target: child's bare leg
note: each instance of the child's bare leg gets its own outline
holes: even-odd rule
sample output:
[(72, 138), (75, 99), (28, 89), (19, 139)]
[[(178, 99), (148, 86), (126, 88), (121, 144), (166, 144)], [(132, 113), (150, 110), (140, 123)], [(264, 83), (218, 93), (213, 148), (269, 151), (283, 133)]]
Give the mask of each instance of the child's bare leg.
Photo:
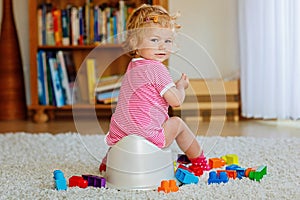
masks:
[(199, 143), (198, 143), (194, 134), (182, 119), (178, 117), (172, 117), (166, 121), (163, 126), (165, 134), (166, 145), (165, 146), (167, 147), (172, 144), (172, 143), (175, 139), (177, 143), (181, 150), (186, 154), (188, 158), (195, 158), (200, 156), (202, 152)]
[(177, 117), (173, 117), (169, 119), (163, 125), (165, 133), (166, 147), (167, 147), (173, 143), (174, 139), (175, 139), (177, 143), (180, 148), (186, 155), (190, 160), (193, 165), (197, 165), (201, 167), (202, 170), (210, 170), (210, 168), (199, 144), (196, 139), (195, 135), (193, 133), (181, 118)]

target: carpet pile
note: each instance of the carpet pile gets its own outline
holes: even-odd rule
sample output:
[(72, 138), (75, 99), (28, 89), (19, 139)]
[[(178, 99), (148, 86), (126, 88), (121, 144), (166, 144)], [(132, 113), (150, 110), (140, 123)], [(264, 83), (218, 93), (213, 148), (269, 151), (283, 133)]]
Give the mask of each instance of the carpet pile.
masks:
[[(208, 137), (197, 137), (204, 149), (208, 158), (217, 157), (224, 155), (233, 153), (238, 155), (241, 167), (253, 167), (261, 165), (267, 165), (268, 169), (267, 174), (260, 182), (253, 181), (247, 178), (231, 180), (225, 184), (207, 184), (208, 174), (206, 171), (197, 184), (182, 185), (178, 192), (166, 194), (162, 192), (152, 191), (137, 191), (119, 190), (108, 188), (96, 188), (90, 187), (83, 189), (76, 187), (68, 188), (68, 191), (57, 191), (54, 186), (53, 173), (54, 169), (59, 169), (63, 171), (66, 179), (74, 175), (90, 174), (99, 175), (98, 169), (99, 162), (106, 153), (107, 147), (103, 141), (103, 135), (80, 135), (76, 133), (65, 133), (54, 135), (46, 133), (40, 134), (18, 133), (9, 133), (5, 134), (0, 134), (0, 199), (300, 199), (300, 194), (299, 190), (300, 182), (299, 168), (300, 164), (300, 154), (299, 150), (300, 142), (300, 138), (265, 138), (243, 137), (222, 137), (218, 136)], [(176, 144), (171, 146), (175, 158), (178, 153), (181, 153)]]

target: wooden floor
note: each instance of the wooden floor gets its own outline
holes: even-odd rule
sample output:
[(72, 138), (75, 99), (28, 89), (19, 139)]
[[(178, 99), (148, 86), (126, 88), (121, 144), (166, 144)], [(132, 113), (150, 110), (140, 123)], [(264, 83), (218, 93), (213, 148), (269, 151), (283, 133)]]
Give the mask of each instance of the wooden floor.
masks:
[[(213, 136), (243, 136), (266, 137), (300, 137), (300, 121), (277, 121), (269, 120), (265, 121), (261, 120), (243, 120), (238, 122), (203, 122), (199, 123), (194, 121), (188, 122), (189, 127), (198, 135)], [(109, 125), (109, 118), (104, 118), (99, 120), (99, 121), (88, 119), (77, 120), (75, 123), (73, 119), (59, 119), (40, 124), (34, 123), (30, 120), (20, 121), (0, 121), (0, 133), (15, 132), (42, 133), (54, 133), (52, 134), (71, 132), (78, 132), (84, 134), (103, 134), (107, 133)]]

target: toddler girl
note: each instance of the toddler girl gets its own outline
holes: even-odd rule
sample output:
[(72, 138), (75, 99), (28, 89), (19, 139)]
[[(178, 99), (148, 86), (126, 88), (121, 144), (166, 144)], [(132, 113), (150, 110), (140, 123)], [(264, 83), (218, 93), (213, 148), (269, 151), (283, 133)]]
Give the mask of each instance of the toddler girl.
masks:
[[(105, 141), (111, 147), (124, 137), (131, 134), (135, 134), (145, 138), (160, 148), (168, 147), (175, 140), (180, 148), (187, 156), (193, 164), (201, 166), (204, 171), (209, 169), (206, 159), (193, 133), (180, 117), (168, 117), (168, 106), (174, 107), (179, 106), (183, 103), (185, 96), (185, 90), (189, 84), (189, 79), (184, 73), (179, 80), (174, 83), (167, 69), (162, 62), (169, 58), (172, 48), (175, 30), (180, 27), (175, 23), (175, 17), (170, 16), (166, 10), (159, 6), (142, 5), (138, 8), (129, 16), (126, 27), (127, 31), (126, 42), (123, 44), (133, 58), (129, 64), (123, 79), (116, 109), (111, 118), (109, 132), (106, 136)], [(106, 169), (106, 156), (100, 166), (100, 172)]]

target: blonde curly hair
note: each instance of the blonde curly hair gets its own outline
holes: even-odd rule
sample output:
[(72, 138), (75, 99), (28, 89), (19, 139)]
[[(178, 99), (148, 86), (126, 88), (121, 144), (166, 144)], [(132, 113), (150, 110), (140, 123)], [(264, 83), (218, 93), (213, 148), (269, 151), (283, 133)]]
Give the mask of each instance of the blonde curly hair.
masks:
[(127, 32), (125, 41), (123, 45), (126, 51), (132, 56), (136, 56), (137, 45), (141, 42), (144, 36), (149, 29), (147, 30), (148, 27), (155, 26), (159, 25), (162, 28), (168, 28), (174, 31), (179, 30), (180, 26), (174, 22), (178, 16), (178, 12), (176, 15), (172, 16), (162, 7), (157, 5), (150, 5), (144, 4), (134, 10), (130, 15), (127, 20), (126, 27)]

